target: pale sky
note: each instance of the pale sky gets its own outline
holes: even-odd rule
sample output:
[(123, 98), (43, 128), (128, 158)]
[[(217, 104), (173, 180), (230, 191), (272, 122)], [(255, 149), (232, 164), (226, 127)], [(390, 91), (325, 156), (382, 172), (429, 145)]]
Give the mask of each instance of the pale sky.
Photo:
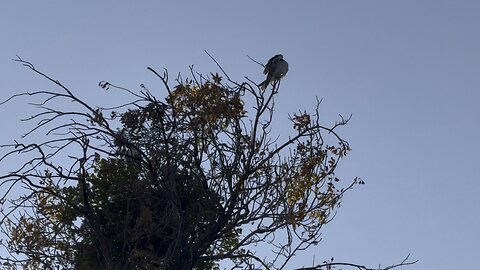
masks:
[[(277, 101), (277, 119), (286, 119), (287, 114), (302, 109), (313, 109), (315, 96), (323, 98), (322, 115), (326, 125), (337, 119), (338, 115), (353, 115), (352, 122), (341, 132), (354, 149), (338, 168), (338, 174), (346, 181), (359, 175), (367, 183), (346, 194), (335, 219), (325, 227), (320, 245), (294, 259), (292, 266), (310, 265), (314, 253), (317, 263), (329, 258), (373, 266), (397, 262), (409, 253), (421, 262), (404, 269), (478, 269), (477, 259), (480, 249), (480, 198), (479, 167), (480, 108), (477, 104), (480, 96), (480, 1), (411, 0), (383, 1), (192, 1), (52, 1), (3, 1), (0, 10), (0, 101), (20, 91), (52, 88), (47, 82), (10, 60), (17, 54), (70, 87), (91, 103), (101, 105), (112, 100), (98, 99), (98, 82), (103, 80), (134, 89), (141, 83), (162, 88), (146, 67), (167, 68), (171, 74), (186, 73), (189, 65), (206, 74), (219, 71), (203, 51), (208, 49), (234, 79), (241, 80), (245, 76), (257, 81), (263, 80), (262, 70), (245, 55), (263, 61), (280, 52), (290, 64), (290, 71), (283, 81)], [(19, 102), (0, 107), (2, 129), (0, 143), (7, 143), (26, 131), (28, 126), (19, 124), (18, 118), (29, 115), (29, 107)], [(278, 130), (290, 130), (290, 122), (278, 120)]]

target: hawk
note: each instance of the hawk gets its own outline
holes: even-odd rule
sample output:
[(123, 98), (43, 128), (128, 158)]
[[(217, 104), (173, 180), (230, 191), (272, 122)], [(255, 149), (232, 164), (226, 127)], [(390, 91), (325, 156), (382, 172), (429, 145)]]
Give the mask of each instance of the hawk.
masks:
[(274, 83), (281, 79), (281, 78), (285, 76), (288, 71), (288, 63), (283, 59), (283, 55), (279, 54), (274, 56), (269, 60), (265, 66), (264, 71), (263, 73), (267, 75), (266, 80), (261, 83), (258, 85), (261, 89), (265, 90), (267, 86), (271, 83)]

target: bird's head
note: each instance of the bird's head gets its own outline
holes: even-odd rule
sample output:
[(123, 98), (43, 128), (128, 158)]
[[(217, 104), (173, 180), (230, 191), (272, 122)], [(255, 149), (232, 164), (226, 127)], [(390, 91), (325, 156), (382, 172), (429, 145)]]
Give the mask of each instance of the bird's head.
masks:
[(273, 57), (277, 60), (279, 60), (283, 59), (283, 55), (282, 54), (278, 54)]

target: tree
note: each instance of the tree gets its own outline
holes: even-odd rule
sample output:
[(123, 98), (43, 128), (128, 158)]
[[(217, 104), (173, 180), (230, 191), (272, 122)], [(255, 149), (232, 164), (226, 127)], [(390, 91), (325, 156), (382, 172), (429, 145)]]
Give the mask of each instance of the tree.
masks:
[[(312, 114), (302, 111), (291, 115), (292, 133), (284, 141), (271, 131), (275, 100), (279, 93), (280, 82), (276, 82), (271, 90), (263, 91), (248, 79), (241, 83), (232, 80), (218, 64), (224, 75), (212, 74), (208, 78), (191, 71), (191, 79), (178, 78), (172, 88), (166, 69), (161, 75), (152, 68), (148, 68), (162, 83), (166, 93), (164, 99), (157, 97), (143, 84), (137, 92), (103, 81), (98, 84), (102, 89), (122, 91), (131, 95), (133, 101), (111, 108), (95, 107), (79, 98), (74, 91), (18, 57), (17, 61), (54, 84), (56, 89), (21, 93), (6, 100), (40, 97), (40, 102), (31, 103), (41, 111), (24, 120), (36, 122), (35, 126), (21, 138), (29, 141), (2, 145), (3, 152), (0, 162), (13, 157), (26, 156), (28, 161), (22, 163), (13, 171), (0, 176), (2, 208), (1, 228), (7, 238), (0, 243), (11, 254), (0, 259), (6, 269), (71, 269), (218, 269), (219, 262), (226, 261), (244, 269), (284, 269), (294, 255), (319, 242), (320, 231), (333, 217), (345, 192), (363, 181), (358, 178), (346, 184), (335, 176), (338, 163), (350, 150), (349, 144), (336, 132), (350, 120), (342, 118), (330, 127), (321, 125), (319, 117), (320, 100)], [(363, 266), (330, 261), (307, 269), (332, 269), (336, 264), (368, 269)], [(267, 247), (272, 253), (259, 255), (257, 249)], [(406, 260), (391, 268), (411, 263)], [(59, 104), (73, 104), (65, 110)], [(48, 136), (31, 137), (42, 132)]]

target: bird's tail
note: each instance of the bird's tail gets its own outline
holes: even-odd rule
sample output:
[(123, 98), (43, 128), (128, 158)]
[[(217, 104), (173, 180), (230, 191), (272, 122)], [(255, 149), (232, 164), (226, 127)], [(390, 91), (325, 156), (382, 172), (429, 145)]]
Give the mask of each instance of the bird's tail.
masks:
[(257, 85), (259, 87), (263, 90), (265, 90), (269, 82), (268, 83), (268, 79), (267, 79), (261, 83)]
[(271, 71), (267, 76), (266, 80), (265, 80), (257, 86), (259, 87), (263, 90), (265, 90), (270, 82), (272, 78), (272, 76)]

